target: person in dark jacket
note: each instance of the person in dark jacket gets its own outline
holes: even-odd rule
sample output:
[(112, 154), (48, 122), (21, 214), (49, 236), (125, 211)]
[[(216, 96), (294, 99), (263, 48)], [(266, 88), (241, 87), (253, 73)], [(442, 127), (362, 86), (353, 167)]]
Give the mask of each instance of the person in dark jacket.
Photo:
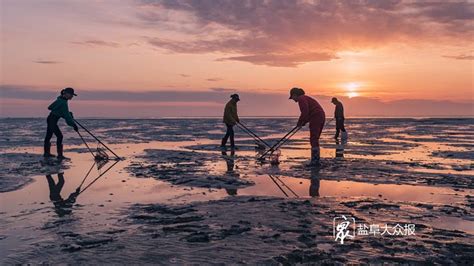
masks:
[(335, 109), (334, 118), (336, 122), (336, 133), (334, 137), (336, 139), (338, 139), (340, 132), (341, 130), (342, 132), (341, 139), (343, 140), (347, 140), (347, 134), (346, 130), (344, 126), (344, 119), (345, 121), (344, 114), (344, 110), (343, 105), (338, 99), (334, 97), (331, 102), (336, 106)]
[(237, 94), (233, 94), (230, 96), (231, 100), (226, 104), (224, 112), (223, 121), (225, 123), (226, 127), (226, 133), (221, 143), (221, 147), (225, 147), (226, 144), (228, 139), (230, 138), (231, 149), (235, 148), (234, 136), (234, 132), (233, 128), (236, 124), (240, 122), (237, 111), (237, 104), (240, 100), (239, 95)]
[(44, 157), (51, 157), (55, 156), (51, 154), (51, 145), (50, 141), (54, 133), (56, 137), (57, 149), (57, 158), (61, 160), (66, 158), (63, 153), (63, 143), (62, 145), (63, 136), (60, 129), (59, 130), (58, 122), (60, 118), (64, 118), (69, 126), (73, 127), (76, 132), (78, 131), (78, 127), (75, 123), (71, 112), (69, 112), (68, 105), (68, 101), (72, 99), (76, 95), (73, 88), (66, 88), (61, 91), (61, 94), (47, 109), (51, 111), (47, 119), (47, 129), (46, 136), (44, 140)]
[(302, 127), (309, 122), (310, 137), (311, 151), (311, 161), (309, 166), (314, 167), (320, 166), (320, 145), (319, 141), (325, 122), (325, 113), (323, 109), (319, 103), (314, 99), (306, 95), (304, 90), (300, 88), (292, 88), (290, 91), (290, 99), (291, 99), (298, 103), (301, 113), (296, 126)]

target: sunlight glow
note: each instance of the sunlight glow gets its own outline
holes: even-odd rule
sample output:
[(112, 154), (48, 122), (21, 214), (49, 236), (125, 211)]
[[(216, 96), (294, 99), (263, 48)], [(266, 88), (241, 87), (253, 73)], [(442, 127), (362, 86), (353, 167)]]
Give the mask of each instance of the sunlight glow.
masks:
[(356, 97), (359, 96), (359, 93), (355, 92), (349, 92), (345, 94), (350, 98)]
[(344, 84), (344, 88), (346, 91), (346, 96), (348, 96), (350, 98), (356, 97), (360, 95), (357, 91), (357, 90), (360, 86), (361, 85), (355, 82), (352, 82)]

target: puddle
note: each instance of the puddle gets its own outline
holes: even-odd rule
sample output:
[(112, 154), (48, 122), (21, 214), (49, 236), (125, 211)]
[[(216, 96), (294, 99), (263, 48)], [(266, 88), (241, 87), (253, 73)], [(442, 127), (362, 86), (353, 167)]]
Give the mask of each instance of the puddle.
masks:
[[(464, 202), (469, 192), (460, 192), (448, 188), (405, 185), (381, 184), (374, 184), (350, 181), (340, 181), (313, 179), (309, 180), (305, 179), (269, 175), (265, 176), (257, 176), (251, 179), (256, 182), (256, 185), (236, 191), (238, 195), (248, 195), (271, 196), (286, 197), (285, 192), (290, 197), (337, 197), (346, 198), (359, 197), (380, 198), (392, 201), (402, 201), (423, 202), (441, 204), (456, 203), (460, 203)], [(273, 182), (272, 178), (278, 183), (285, 193)], [(293, 190), (296, 194), (290, 192)]]
[[(228, 196), (267, 196), (296, 198), (325, 197), (348, 198), (368, 197), (398, 202), (406, 201), (439, 204), (461, 204), (472, 191), (468, 189), (462, 191), (444, 187), (434, 187), (415, 185), (379, 184), (350, 181), (340, 181), (319, 179), (317, 174), (309, 176), (305, 179), (273, 174), (264, 174), (238, 173), (245, 172), (245, 168), (239, 168), (239, 157), (254, 156), (255, 152), (243, 151), (238, 151), (234, 162), (229, 163), (230, 156), (218, 157), (220, 161), (215, 161), (206, 166), (210, 173), (219, 174), (225, 177), (236, 175), (251, 181), (256, 184), (242, 188), (228, 188), (224, 189), (191, 187), (173, 184), (152, 178), (137, 178), (124, 169), (129, 164), (132, 157), (142, 154), (145, 148), (161, 147), (159, 149), (180, 150), (185, 151), (185, 146), (197, 143), (192, 141), (176, 143), (172, 142), (152, 142), (144, 144), (123, 144), (111, 146), (117, 153), (129, 159), (119, 162), (75, 199), (75, 203), (80, 205), (79, 211), (90, 213), (99, 213), (106, 209), (118, 209), (133, 203), (154, 203), (175, 204), (222, 199)], [(48, 178), (44, 175), (33, 177), (34, 182), (22, 189), (16, 191), (0, 194), (1, 211), (11, 217), (40, 210), (45, 210), (53, 216), (58, 215), (58, 211), (50, 198), (50, 190), (48, 186)], [(72, 166), (64, 171), (64, 185), (60, 193), (63, 199), (67, 198), (84, 182), (82, 189), (113, 163), (111, 161), (100, 170), (93, 163), (90, 154), (70, 152), (68, 156), (72, 157)], [(38, 149), (28, 149), (22, 148), (15, 151), (38, 152)], [(54, 182), (58, 182), (58, 174), (54, 172), (51, 176)], [(206, 153), (220, 154), (220, 151), (202, 151)], [(208, 144), (212, 141), (198, 141), (197, 144)], [(93, 166), (90, 175), (85, 181), (84, 177)], [(290, 149), (290, 156), (294, 156), (294, 151)], [(75, 206), (70, 211), (75, 212)], [(328, 149), (326, 154), (331, 154)]]
[(432, 223), (437, 225), (437, 227), (452, 230), (458, 230), (472, 234), (474, 234), (474, 221), (468, 221), (464, 219), (456, 217), (443, 216), (441, 217), (437, 217), (432, 220)]
[[(281, 162), (279, 166), (257, 163), (252, 139), (241, 133), (236, 142), (242, 146), (234, 153), (218, 149), (219, 139), (200, 138), (192, 133), (180, 135), (166, 135), (173, 140), (157, 140), (149, 134), (144, 134), (134, 140), (141, 143), (119, 143), (122, 139), (109, 146), (118, 154), (127, 158), (114, 165), (110, 162), (99, 169), (93, 162), (90, 154), (80, 145), (68, 145), (67, 155), (73, 159), (66, 168), (49, 174), (31, 170), (33, 181), (20, 189), (0, 194), (0, 257), (10, 257), (48, 242), (63, 241), (65, 231), (80, 234), (92, 230), (106, 232), (135, 216), (132, 210), (139, 204), (175, 206), (177, 213), (182, 207), (191, 213), (189, 205), (198, 206), (209, 212), (211, 207), (204, 207), (208, 203), (231, 213), (233, 204), (245, 202), (256, 208), (254, 212), (259, 213), (258, 200), (275, 208), (287, 204), (304, 205), (307, 200), (315, 205), (310, 210), (317, 210), (318, 206), (323, 206), (329, 212), (340, 209), (346, 201), (367, 201), (367, 206), (359, 207), (358, 211), (375, 206), (395, 206), (395, 212), (382, 207), (372, 212), (381, 217), (427, 223), (440, 230), (457, 230), (472, 234), (474, 226), (471, 210), (473, 190), (471, 161), (467, 159), (444, 158), (432, 156), (432, 151), (463, 152), (468, 148), (437, 142), (435, 136), (431, 136), (432, 141), (419, 141), (420, 137), (426, 139), (430, 134), (408, 135), (398, 128), (392, 128), (386, 132), (396, 132), (398, 137), (380, 137), (370, 143), (357, 135), (347, 143), (335, 143), (328, 132), (323, 136), (321, 154), (324, 166), (320, 171), (311, 171), (301, 166), (309, 159), (308, 131), (299, 132), (282, 150)], [(21, 146), (16, 148), (9, 147), (5, 152), (18, 153), (41, 154), (41, 148)], [(271, 127), (259, 125), (258, 130), (266, 133), (265, 139), (269, 142), (282, 136)], [(174, 121), (158, 122), (153, 126), (156, 130), (181, 130), (179, 125), (165, 124)], [(116, 130), (136, 131), (136, 125), (123, 121)], [(198, 230), (184, 239), (193, 241), (204, 239)], [(195, 123), (209, 134), (220, 135), (221, 131)], [(219, 228), (226, 221), (218, 221), (205, 226), (203, 230)], [(142, 221), (138, 219), (135, 223), (127, 224), (127, 230), (138, 230)], [(318, 243), (322, 250), (331, 250), (335, 246), (327, 243)], [(218, 237), (234, 231), (239, 232), (241, 224), (233, 229), (225, 229)], [(105, 136), (112, 133), (107, 127), (96, 130)], [(317, 213), (304, 219), (320, 219)], [(31, 132), (25, 129), (21, 134), (31, 137)], [(303, 240), (308, 238), (308, 234), (300, 236)], [(415, 130), (408, 125), (405, 130)], [(303, 214), (295, 212), (295, 218)], [(35, 164), (24, 164), (33, 168)], [(103, 176), (95, 179), (110, 168)], [(281, 124), (278, 130), (287, 125)]]

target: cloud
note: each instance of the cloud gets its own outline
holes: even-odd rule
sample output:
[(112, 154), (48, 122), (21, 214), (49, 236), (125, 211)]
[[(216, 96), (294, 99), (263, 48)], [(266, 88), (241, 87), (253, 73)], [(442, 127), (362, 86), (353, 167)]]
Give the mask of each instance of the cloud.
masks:
[[(178, 39), (169, 39), (148, 37), (147, 41), (153, 46), (177, 53), (221, 53), (226, 54), (220, 60), (233, 60), (249, 62), (253, 64), (286, 67), (293, 67), (306, 62), (324, 61), (337, 59), (337, 52), (377, 47), (395, 42), (416, 43), (421, 41), (442, 43), (444, 39), (449, 40), (455, 39), (459, 43), (466, 43), (473, 35), (474, 3), (466, 1), (446, 2), (439, 1), (431, 2), (419, 2), (396, 0), (355, 0), (351, 1), (321, 0), (270, 1), (256, 0), (241, 1), (227, 0), (142, 0), (138, 17), (144, 25), (176, 24), (175, 31), (182, 37)], [(185, 24), (185, 29), (178, 26)]]
[[(221, 116), (225, 103), (229, 100), (230, 92), (238, 92), (241, 97), (239, 104), (239, 114), (243, 116), (296, 116), (300, 113), (297, 104), (289, 100), (286, 93), (268, 93), (241, 91), (228, 88), (213, 88), (205, 91), (179, 90), (146, 91), (90, 90), (77, 89), (78, 97), (73, 100), (70, 105), (75, 114), (84, 117), (115, 117), (119, 118), (130, 117), (196, 116)], [(420, 116), (430, 117), (441, 116), (474, 116), (474, 110), (472, 101), (462, 102), (423, 100), (402, 100), (387, 102), (383, 102), (377, 99), (361, 97), (348, 98), (344, 97), (337, 97), (343, 102), (347, 116), (401, 116), (405, 117)], [(0, 85), (0, 116), (7, 117), (43, 116), (47, 115), (47, 106), (58, 94), (60, 89), (51, 90), (10, 85)], [(332, 96), (310, 95), (315, 97), (325, 110), (327, 116), (331, 118), (334, 107), (330, 101)], [(29, 107), (24, 108), (25, 104)]]
[(250, 62), (257, 65), (264, 65), (282, 67), (294, 67), (302, 63), (310, 61), (329, 61), (333, 59), (337, 59), (338, 57), (334, 55), (323, 53), (301, 53), (299, 54), (267, 54), (251, 55), (231, 57), (224, 58), (218, 59), (220, 61), (233, 60)]
[[(195, 91), (183, 88), (179, 89), (169, 90), (164, 89), (155, 91), (137, 91), (109, 90), (88, 90), (75, 88), (76, 93), (79, 95), (77, 99), (90, 101), (94, 100), (95, 101), (115, 101), (138, 102), (197, 102), (201, 101), (210, 102), (219, 102), (229, 97), (228, 92), (235, 92), (235, 89), (221, 88), (211, 88), (207, 90)], [(61, 87), (55, 90), (22, 86), (10, 85), (0, 85), (0, 95), (4, 98), (24, 99), (47, 100), (53, 99), (60, 94)]]
[(112, 47), (116, 48), (120, 46), (120, 44), (115, 42), (103, 41), (104, 40), (91, 39), (93, 40), (78, 41), (70, 42), (73, 44), (86, 46), (93, 47), (98, 47), (103, 46), (108, 47)]
[(474, 56), (471, 54), (462, 54), (458, 55), (444, 55), (443, 57), (452, 59), (461, 60), (474, 60)]
[(205, 80), (208, 80), (206, 81), (213, 82), (221, 81), (224, 79), (220, 78), (209, 78)]
[(36, 60), (32, 62), (35, 62), (33, 63), (42, 64), (58, 64), (63, 63), (59, 61), (47, 60)]
[(238, 91), (236, 89), (226, 88), (210, 88), (211, 91), (220, 92), (234, 92)]
[(433, 19), (435, 21), (443, 23), (452, 23), (456, 21), (468, 21), (473, 19), (474, 13), (474, 7), (472, 2), (466, 1), (452, 1), (448, 2), (438, 1), (429, 1), (423, 2), (413, 2), (408, 5), (417, 10), (417, 14)]
[(186, 78), (190, 77), (190, 75), (186, 74), (179, 74), (179, 76)]

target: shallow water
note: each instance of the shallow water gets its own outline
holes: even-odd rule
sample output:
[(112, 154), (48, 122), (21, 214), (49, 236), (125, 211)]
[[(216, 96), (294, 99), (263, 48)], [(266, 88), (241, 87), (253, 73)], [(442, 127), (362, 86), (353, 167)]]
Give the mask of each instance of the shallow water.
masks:
[[(457, 230), (470, 234), (474, 234), (474, 221), (472, 212), (473, 178), (472, 146), (474, 139), (464, 132), (474, 129), (470, 120), (461, 120), (458, 131), (451, 127), (460, 121), (441, 120), (441, 133), (436, 135), (438, 124), (423, 127), (424, 133), (413, 130), (420, 121), (406, 120), (383, 122), (378, 120), (358, 121), (348, 126), (350, 139), (348, 143), (337, 143), (331, 140), (331, 132), (324, 132), (322, 142), (323, 166), (320, 171), (310, 171), (301, 166), (309, 158), (308, 131), (299, 132), (283, 149), (279, 165), (261, 164), (256, 161), (257, 154), (254, 149), (253, 139), (237, 131), (239, 148), (235, 153), (221, 150), (217, 147), (220, 135), (212, 120), (203, 120), (198, 123), (186, 120), (145, 121), (153, 126), (144, 132), (134, 120), (120, 120), (118, 127), (110, 127), (116, 120), (100, 120), (102, 127), (94, 119), (89, 122), (107, 140), (114, 140), (110, 146), (117, 154), (127, 159), (119, 162), (77, 197), (73, 206), (56, 205), (51, 201), (46, 172), (51, 169), (52, 178), (57, 182), (58, 178), (56, 168), (36, 169), (37, 164), (27, 164), (31, 169), (25, 173), (34, 180), (20, 189), (0, 194), (1, 209), (0, 256), (11, 262), (21, 262), (30, 256), (21, 254), (56, 238), (59, 230), (63, 230), (65, 225), (71, 224), (71, 231), (79, 233), (93, 228), (97, 231), (109, 231), (112, 224), (126, 218), (129, 208), (135, 204), (161, 204), (177, 206), (185, 204), (250, 196), (296, 199), (329, 199), (339, 202), (350, 200), (371, 199), (397, 205), (403, 210), (422, 206), (434, 211), (432, 217), (418, 218), (434, 227), (445, 230)], [(69, 135), (71, 142), (78, 145), (68, 145), (68, 156), (72, 159), (67, 168), (62, 170), (65, 182), (60, 194), (65, 199), (78, 188), (90, 168), (94, 167), (81, 188), (85, 188), (97, 176), (113, 163), (111, 162), (98, 170), (91, 156), (77, 140)], [(11, 132), (19, 121), (1, 120), (2, 129), (8, 132), (0, 143), (4, 147), (5, 154), (40, 154), (41, 150), (32, 139), (36, 132), (26, 129), (15, 134)], [(249, 124), (260, 124), (256, 129), (269, 142), (275, 142), (289, 126), (288, 121), (276, 119), (273, 123), (252, 120)], [(445, 206), (456, 206), (465, 213), (447, 210)], [(8, 175), (15, 176), (15, 169), (9, 164)], [(466, 157), (457, 156), (456, 152), (472, 154)], [(198, 128), (188, 133), (190, 124)], [(366, 139), (368, 130), (373, 138)], [(417, 217), (419, 211), (415, 211), (411, 217)], [(171, 130), (174, 134), (162, 133)], [(15, 146), (19, 143), (32, 144)], [(207, 132), (210, 138), (203, 138)]]

